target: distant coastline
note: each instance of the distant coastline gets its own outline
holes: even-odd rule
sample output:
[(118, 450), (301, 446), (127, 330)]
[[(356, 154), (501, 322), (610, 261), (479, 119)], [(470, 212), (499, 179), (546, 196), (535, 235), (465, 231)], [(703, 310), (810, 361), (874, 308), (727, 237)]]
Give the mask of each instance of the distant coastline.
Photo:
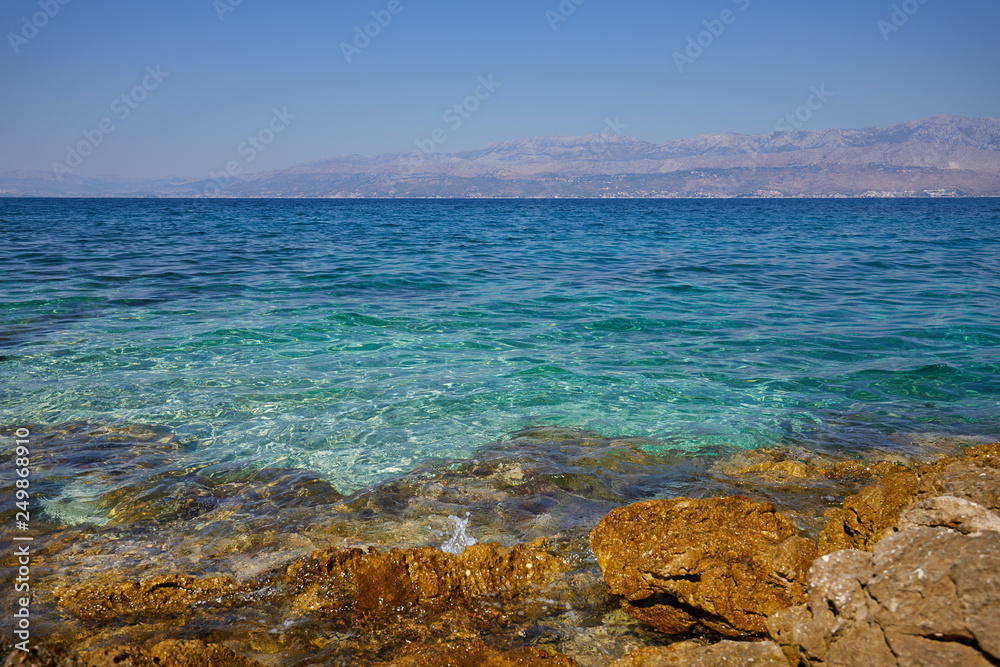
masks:
[(882, 128), (777, 132), (762, 135), (718, 134), (656, 144), (613, 133), (576, 137), (543, 137), (498, 143), (473, 151), (422, 154), (418, 167), (408, 155), (348, 156), (301, 164), (283, 170), (234, 176), (220, 185), (219, 178), (138, 180), (109, 177), (90, 178), (50, 171), (20, 171), (0, 175), (0, 196), (168, 198), (439, 199), (620, 199), (984, 197), (1000, 197), (1000, 120), (943, 115)]

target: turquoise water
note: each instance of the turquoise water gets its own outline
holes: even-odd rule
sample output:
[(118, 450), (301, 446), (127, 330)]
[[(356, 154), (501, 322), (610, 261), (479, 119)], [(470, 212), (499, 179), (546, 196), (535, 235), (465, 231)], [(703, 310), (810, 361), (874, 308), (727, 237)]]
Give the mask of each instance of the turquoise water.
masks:
[[(528, 426), (549, 424), (586, 429), (603, 436), (645, 436), (649, 448), (713, 451), (781, 443), (854, 450), (874, 444), (908, 446), (936, 436), (996, 436), (1000, 430), (1000, 200), (831, 201), (459, 202), (12, 200), (0, 200), (0, 234), (4, 255), (0, 289), (0, 425), (53, 425), (77, 421), (115, 425), (154, 424), (179, 435), (188, 446), (163, 468), (218, 460), (314, 469), (345, 492), (397, 475), (432, 457), (468, 457), (476, 448)], [(63, 492), (89, 494), (97, 477), (82, 475)]]

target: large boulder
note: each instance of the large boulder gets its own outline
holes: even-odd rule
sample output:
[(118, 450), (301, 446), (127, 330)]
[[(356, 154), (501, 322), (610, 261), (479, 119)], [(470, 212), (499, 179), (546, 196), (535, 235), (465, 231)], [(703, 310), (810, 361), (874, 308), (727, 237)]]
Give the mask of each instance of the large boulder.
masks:
[(815, 562), (809, 576), (808, 604), (779, 611), (767, 623), (772, 637), (785, 647), (789, 657), (820, 667), (847, 667), (862, 664), (878, 667), (884, 665), (962, 665), (966, 667), (986, 667), (1000, 660), (1000, 533), (986, 532), (967, 536), (946, 528), (919, 527), (889, 536), (876, 545), (872, 553), (849, 549), (826, 555)]
[(767, 615), (804, 600), (808, 568), (817, 554), (815, 543), (799, 537), (791, 521), (776, 512), (772, 505), (737, 496), (702, 500), (680, 499), (644, 501), (608, 513), (591, 534), (591, 544), (611, 592), (624, 597), (626, 612), (666, 633), (682, 632), (698, 622), (728, 637), (764, 633)]

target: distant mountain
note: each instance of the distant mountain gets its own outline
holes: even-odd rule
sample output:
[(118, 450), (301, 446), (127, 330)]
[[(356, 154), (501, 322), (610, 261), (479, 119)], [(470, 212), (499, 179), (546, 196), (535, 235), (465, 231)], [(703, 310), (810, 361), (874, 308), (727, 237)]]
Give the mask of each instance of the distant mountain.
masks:
[(762, 135), (716, 134), (656, 144), (613, 134), (578, 137), (539, 137), (496, 143), (481, 149), (452, 153), (365, 156), (355, 155), (301, 164), (282, 170), (243, 176), (229, 181), (134, 181), (65, 177), (60, 183), (50, 172), (22, 172), (0, 175), (0, 195), (19, 196), (276, 197), (360, 198), (685, 197), (1000, 196), (1000, 120), (944, 115), (883, 128), (777, 132)]

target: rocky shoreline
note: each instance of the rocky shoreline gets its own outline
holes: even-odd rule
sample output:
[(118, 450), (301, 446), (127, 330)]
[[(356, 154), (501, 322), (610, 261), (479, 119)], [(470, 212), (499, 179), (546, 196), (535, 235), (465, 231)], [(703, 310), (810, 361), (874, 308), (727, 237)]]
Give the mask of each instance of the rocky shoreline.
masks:
[[(246, 471), (224, 464), (126, 480), (101, 496), (105, 525), (51, 523), (38, 539), (32, 575), (36, 578), (34, 652), (10, 652), (3, 665), (185, 665), (561, 665), (637, 667), (663, 665), (1000, 665), (1000, 444), (964, 447), (940, 442), (930, 464), (889, 451), (821, 453), (785, 448), (696, 457), (680, 452), (651, 452), (648, 443), (557, 429), (538, 429), (478, 452), (473, 460), (440, 463), (346, 498), (307, 471)], [(53, 436), (65, 440), (75, 434), (127, 470), (181, 446), (160, 432), (74, 425)], [(443, 518), (470, 512), (476, 543), (448, 554), (438, 548), (455, 525)]]
[(768, 505), (739, 497), (693, 501), (686, 499), (649, 501), (611, 512), (592, 533), (592, 541), (611, 591), (621, 595), (628, 613), (667, 632), (681, 631), (698, 621), (724, 636), (771, 638), (758, 644), (727, 642), (705, 647), (682, 645), (641, 651), (620, 661), (617, 665), (736, 664), (852, 666), (857, 665), (996, 665), (1000, 657), (1000, 514), (1000, 443), (968, 449), (963, 457), (951, 457), (912, 470), (891, 472), (826, 514), (828, 521), (817, 542), (798, 536), (791, 523)]

